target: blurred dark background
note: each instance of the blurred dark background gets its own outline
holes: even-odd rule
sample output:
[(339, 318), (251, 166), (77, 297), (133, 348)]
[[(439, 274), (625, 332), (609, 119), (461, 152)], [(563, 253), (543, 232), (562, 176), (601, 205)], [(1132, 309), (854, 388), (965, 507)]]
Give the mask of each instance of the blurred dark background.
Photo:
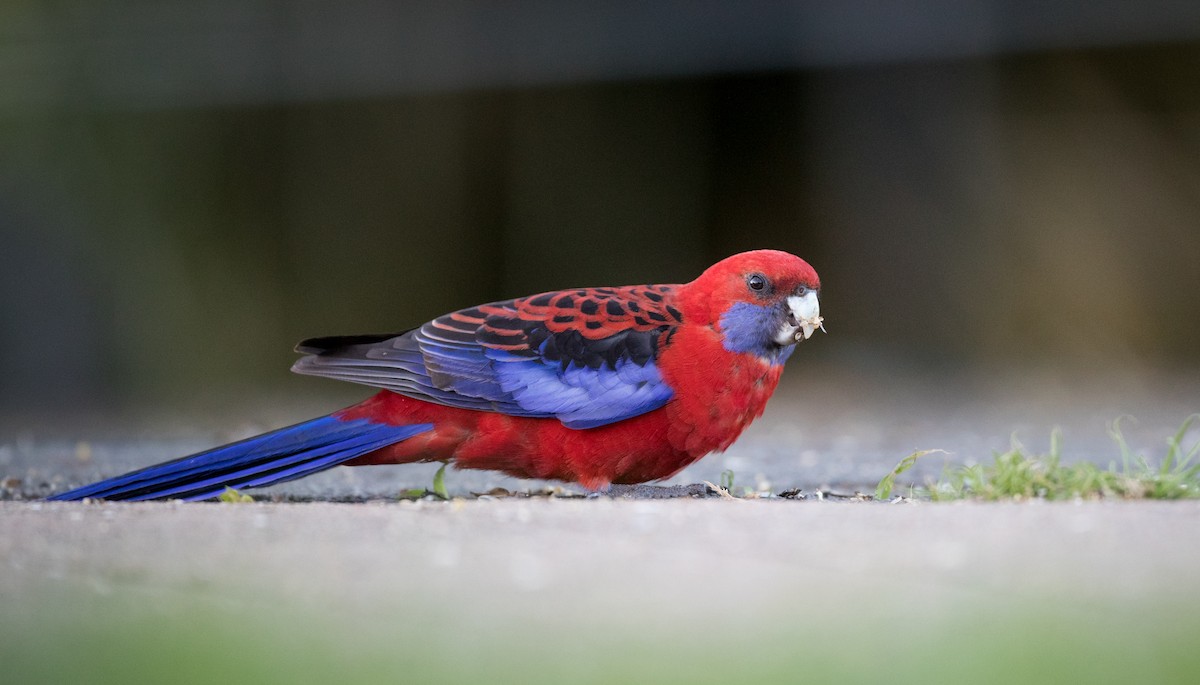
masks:
[(729, 2), (344, 1), (108, 2), (9, 0), (0, 11), (0, 409), (122, 406), (259, 392), (304, 393), (325, 385), (287, 374), (296, 340), (315, 335), (400, 330), (457, 307), (558, 287), (688, 280), (723, 255), (764, 246), (794, 251), (812, 262), (823, 276), (830, 336), (806, 347), (807, 363), (834, 373), (893, 368), (990, 370), (1022, 365), (1086, 375), (1112, 369), (1194, 369), (1200, 326), (1200, 3), (959, 1)]

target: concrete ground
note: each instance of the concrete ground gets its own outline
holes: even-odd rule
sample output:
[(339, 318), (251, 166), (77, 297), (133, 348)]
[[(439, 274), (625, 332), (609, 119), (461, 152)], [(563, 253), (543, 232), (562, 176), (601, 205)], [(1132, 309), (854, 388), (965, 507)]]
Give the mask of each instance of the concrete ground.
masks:
[(243, 590), (282, 597), (317, 597), (365, 611), (403, 611), (414, 590), (486, 612), (507, 613), (529, 602), (587, 613), (634, 607), (656, 612), (671, 607), (682, 618), (699, 618), (714, 610), (750, 618), (783, 597), (803, 597), (806, 609), (861, 611), (861, 599), (896, 595), (927, 607), (984, 597), (1063, 596), (1085, 601), (1151, 598), (1158, 590), (1193, 587), (1200, 556), (1200, 503), (958, 504), (868, 504), (684, 499), (676, 500), (517, 500), (343, 504), (17, 503), (0, 503), (0, 592), (12, 599), (40, 587), (70, 588), (104, 594), (136, 586), (148, 595)]
[[(240, 436), (213, 433), (126, 438), (61, 430), (13, 432), (0, 449), (0, 474), (6, 482), (0, 509), (0, 659), (21, 682), (197, 682), (225, 677), (303, 682), (409, 680), (425, 682), (727, 682), (753, 678), (920, 682), (1113, 682), (1144, 677), (1157, 682), (1195, 682), (1200, 666), (1194, 645), (1200, 605), (1191, 589), (1200, 563), (1200, 502), (1139, 502), (895, 504), (833, 499), (473, 497), (496, 487), (537, 494), (544, 487), (485, 473), (449, 473), (447, 482), (456, 501), (395, 501), (396, 491), (429, 484), (433, 466), (340, 469), (275, 490), (308, 502), (202, 503), (44, 503), (37, 496)], [(728, 468), (738, 482), (767, 493), (870, 490), (895, 462), (913, 449), (946, 448), (955, 462), (986, 459), (1017, 435), (1032, 448), (1045, 450), (1052, 427), (1062, 427), (1067, 458), (1106, 462), (1119, 456), (1105, 433), (1105, 422), (1125, 413), (1138, 418), (1125, 426), (1131, 445), (1153, 457), (1194, 405), (1196, 385), (1126, 384), (1117, 392), (1042, 384), (1034, 394), (1019, 382), (990, 387), (920, 385), (821, 384), (789, 384), (764, 417), (727, 454), (710, 456), (671, 482), (717, 481)], [(939, 456), (918, 468), (917, 481), (941, 470)], [(304, 417), (289, 415), (246, 432)]]
[(443, 502), (250, 504), (0, 502), (0, 659), (15, 682), (209, 682), (222, 679), (299, 682), (742, 682), (802, 678), (823, 682), (934, 682), (991, 682), (1194, 682), (1200, 671), (1195, 569), (1200, 567), (1200, 503), (893, 504), (711, 499), (637, 500), (540, 498)]

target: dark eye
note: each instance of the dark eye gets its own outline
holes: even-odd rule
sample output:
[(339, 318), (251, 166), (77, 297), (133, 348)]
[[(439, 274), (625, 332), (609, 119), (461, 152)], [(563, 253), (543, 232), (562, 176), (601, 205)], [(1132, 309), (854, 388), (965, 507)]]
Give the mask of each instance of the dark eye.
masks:
[(762, 274), (753, 274), (747, 277), (747, 284), (750, 289), (756, 292), (761, 292), (767, 289), (768, 285), (767, 279)]
[(796, 295), (803, 297), (811, 290), (806, 286), (800, 285), (796, 290)]

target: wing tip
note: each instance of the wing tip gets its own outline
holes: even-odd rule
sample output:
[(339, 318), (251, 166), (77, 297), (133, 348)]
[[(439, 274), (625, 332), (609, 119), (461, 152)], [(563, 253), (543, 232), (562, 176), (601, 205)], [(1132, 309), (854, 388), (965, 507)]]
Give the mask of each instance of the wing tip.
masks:
[(356, 345), (372, 345), (402, 336), (409, 330), (397, 333), (369, 334), (334, 336), (324, 336), (304, 339), (295, 345), (294, 351), (303, 354), (312, 354), (316, 355), (330, 353)]

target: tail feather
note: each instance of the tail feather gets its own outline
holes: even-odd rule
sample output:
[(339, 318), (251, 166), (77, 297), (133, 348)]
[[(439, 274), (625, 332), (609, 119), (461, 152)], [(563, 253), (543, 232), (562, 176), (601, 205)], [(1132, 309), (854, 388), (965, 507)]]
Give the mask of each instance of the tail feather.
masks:
[(62, 501), (88, 498), (122, 500), (142, 500), (168, 498), (199, 500), (217, 497), (228, 487), (239, 488), (262, 487), (295, 479), (321, 471), (432, 429), (432, 423), (397, 426), (376, 423), (366, 419), (342, 420), (332, 416), (326, 416), (234, 443), (142, 469), (52, 496), (47, 499)]

